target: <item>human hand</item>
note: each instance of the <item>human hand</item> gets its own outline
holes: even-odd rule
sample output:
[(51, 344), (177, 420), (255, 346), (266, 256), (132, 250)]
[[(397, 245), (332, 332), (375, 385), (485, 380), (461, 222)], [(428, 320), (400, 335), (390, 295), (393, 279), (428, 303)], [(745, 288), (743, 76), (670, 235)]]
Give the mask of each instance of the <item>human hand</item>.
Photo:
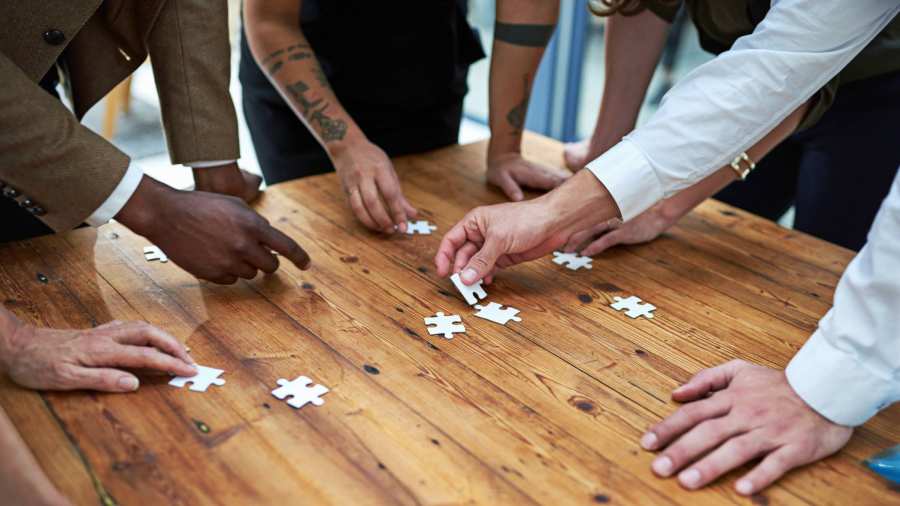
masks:
[(259, 270), (268, 273), (276, 271), (280, 263), (273, 251), (279, 253), (301, 269), (308, 269), (310, 262), (309, 256), (294, 240), (275, 228), (238, 198), (200, 191), (185, 192), (174, 190), (145, 176), (132, 197), (116, 218), (133, 231), (145, 237), (164, 251), (169, 258), (196, 277), (222, 284), (233, 284), (238, 278), (253, 279)]
[(11, 330), (0, 336), (0, 366), (14, 382), (24, 387), (41, 390), (95, 390), (109, 392), (128, 392), (138, 389), (139, 381), (135, 375), (118, 368), (155, 370), (180, 376), (191, 376), (197, 373), (194, 362), (180, 342), (162, 330), (143, 322), (124, 322), (114, 321), (88, 330), (59, 330), (39, 328), (16, 321)]
[(495, 269), (538, 258), (552, 252), (568, 242), (573, 233), (589, 227), (597, 219), (609, 219), (619, 214), (616, 206), (608, 192), (591, 173), (583, 171), (555, 190), (534, 200), (479, 207), (471, 211), (444, 236), (435, 259), (438, 275), (444, 276), (461, 271), (461, 279), (465, 284), (470, 285), (492, 274)]
[(751, 364), (741, 360), (734, 360), (725, 364), (699, 372), (690, 381), (673, 392), (673, 399), (687, 404), (643, 435), (641, 445), (648, 450), (663, 450), (653, 462), (652, 469), (658, 476), (667, 477), (679, 472), (678, 479), (682, 486), (692, 490), (705, 486), (727, 472), (761, 456), (762, 461), (736, 482), (735, 488), (741, 495), (751, 495), (759, 492), (774, 482), (791, 469), (817, 461), (835, 453), (845, 446), (853, 432), (852, 428), (832, 423), (808, 406), (792, 389), (783, 371)]
[(354, 215), (368, 228), (390, 234), (396, 231), (406, 232), (407, 220), (417, 216), (417, 211), (403, 196), (399, 180), (390, 159), (379, 147), (366, 140), (361, 140), (343, 146), (341, 150), (332, 154), (332, 159)]
[(602, 222), (588, 229), (580, 231), (572, 235), (564, 248), (565, 253), (579, 251), (581, 255), (592, 256), (600, 253), (616, 245), (623, 244), (639, 244), (652, 241), (673, 224), (675, 219), (666, 212), (665, 201), (663, 201), (629, 221), (624, 223), (617, 218)]
[(488, 160), (487, 177), (488, 182), (500, 188), (510, 200), (517, 202), (524, 198), (521, 186), (539, 190), (552, 190), (560, 185), (573, 175), (570, 172), (549, 167), (526, 160), (518, 153), (508, 153), (497, 156), (489, 156)]
[(236, 162), (216, 167), (208, 167), (192, 169), (195, 185), (195, 190), (233, 196), (239, 198), (248, 204), (254, 201), (260, 194), (261, 177), (241, 169)]

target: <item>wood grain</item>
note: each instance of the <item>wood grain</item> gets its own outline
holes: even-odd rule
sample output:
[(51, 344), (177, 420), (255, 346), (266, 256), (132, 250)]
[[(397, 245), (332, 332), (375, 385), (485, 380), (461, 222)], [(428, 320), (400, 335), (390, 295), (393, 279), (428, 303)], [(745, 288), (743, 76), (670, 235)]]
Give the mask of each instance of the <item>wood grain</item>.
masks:
[[(145, 263), (141, 253), (146, 241), (115, 224), (0, 247), (0, 293), (7, 308), (39, 325), (80, 328), (118, 319), (144, 319), (185, 340), (199, 363), (225, 369), (226, 384), (201, 394), (169, 387), (164, 377), (144, 376), (137, 394), (33, 393), (0, 381), (0, 401), (53, 481), (78, 504), (663, 504), (747, 504), (731, 490), (735, 472), (701, 492), (687, 493), (672, 480), (657, 480), (648, 469), (652, 457), (636, 444), (644, 429), (677, 408), (668, 393), (699, 370), (736, 357), (783, 368), (830, 306), (833, 290), (852, 253), (716, 202), (708, 201), (663, 237), (647, 245), (615, 249), (595, 259), (592, 271), (570, 272), (545, 259), (510, 269), (488, 288), (490, 299), (522, 309), (522, 320), (504, 327), (475, 318), (447, 280), (437, 279), (431, 262), (441, 235), (474, 206), (502, 201), (500, 194), (484, 185), (484, 143), (396, 159), (407, 197), (440, 229), (437, 235), (387, 238), (366, 232), (347, 211), (337, 178), (330, 174), (270, 187), (256, 206), (260, 212), (311, 252), (314, 267), (304, 272), (286, 264), (275, 274), (225, 287), (199, 282), (173, 264)], [(860, 460), (900, 440), (900, 408), (886, 410), (858, 431), (846, 449), (834, 457), (794, 472), (753, 502), (775, 504), (900, 504), (899, 496), (860, 465)], [(302, 374), (332, 388), (323, 407), (294, 410), (269, 395), (277, 380)], [(426, 334), (423, 318), (439, 311), (462, 315), (468, 332), (449, 341)], [(631, 320), (609, 308), (613, 296), (636, 294), (658, 306), (654, 320)], [(560, 144), (529, 134), (525, 153), (547, 163), (560, 164)]]

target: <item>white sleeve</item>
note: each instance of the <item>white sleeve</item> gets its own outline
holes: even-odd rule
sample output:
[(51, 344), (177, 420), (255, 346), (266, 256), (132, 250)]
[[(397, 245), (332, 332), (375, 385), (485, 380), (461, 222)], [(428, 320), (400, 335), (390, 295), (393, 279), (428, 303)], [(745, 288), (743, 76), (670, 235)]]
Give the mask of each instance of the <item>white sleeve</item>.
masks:
[(833, 307), (819, 323), (819, 328), (788, 365), (786, 372), (792, 388), (814, 409), (833, 422), (849, 426), (861, 425), (891, 403), (900, 401), (900, 171), (889, 194), (883, 203), (870, 232), (867, 244), (848, 266), (836, 289)]
[(135, 192), (144, 174), (143, 170), (133, 162), (131, 162), (124, 176), (117, 186), (104, 203), (85, 220), (88, 225), (95, 227), (101, 226), (111, 220), (114, 216), (118, 214)]
[(658, 201), (694, 184), (727, 164), (762, 138), (848, 64), (900, 11), (900, 0), (773, 0), (771, 10), (753, 33), (737, 40), (731, 49), (692, 71), (666, 95), (658, 111), (648, 122), (628, 135), (624, 141), (586, 166), (609, 190), (626, 221)]

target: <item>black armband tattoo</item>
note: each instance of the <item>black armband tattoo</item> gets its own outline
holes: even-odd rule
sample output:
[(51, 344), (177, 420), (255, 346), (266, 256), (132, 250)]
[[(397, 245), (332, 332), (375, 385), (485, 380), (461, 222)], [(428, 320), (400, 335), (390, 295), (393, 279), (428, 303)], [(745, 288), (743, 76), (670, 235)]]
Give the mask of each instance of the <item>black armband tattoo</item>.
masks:
[(530, 47), (545, 47), (553, 34), (556, 25), (530, 24), (514, 24), (497, 21), (494, 28), (494, 39), (516, 45)]

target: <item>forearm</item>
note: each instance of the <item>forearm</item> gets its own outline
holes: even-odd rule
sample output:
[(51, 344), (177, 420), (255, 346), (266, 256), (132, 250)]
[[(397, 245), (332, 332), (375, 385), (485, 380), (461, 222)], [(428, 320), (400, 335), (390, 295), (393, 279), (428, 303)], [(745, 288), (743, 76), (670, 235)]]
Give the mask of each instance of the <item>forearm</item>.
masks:
[[(694, 185), (665, 200), (662, 206), (662, 211), (669, 221), (675, 222), (705, 200), (711, 197), (736, 180), (737, 176), (730, 165), (726, 165)], [(751, 160), (760, 160), (787, 138), (796, 130), (812, 103), (806, 102), (798, 108), (753, 146), (748, 149), (747, 153)]]
[(0, 408), (0, 455), (4, 455), (0, 462), (0, 497), (10, 504), (31, 505), (68, 504), (47, 477), (1, 406)]
[(333, 159), (344, 148), (366, 138), (362, 132), (337, 99), (325, 75), (315, 54), (297, 23), (297, 14), (300, 9), (300, 1), (248, 0), (245, 4), (245, 27), (251, 51), (264, 72), (294, 111)]
[(605, 36), (605, 74), (602, 98), (593, 143), (604, 146), (604, 151), (615, 144), (634, 127), (650, 82), (663, 50), (670, 25), (648, 9), (639, 14), (634, 16), (613, 15), (607, 18)]
[(537, 69), (558, 17), (558, 2), (527, 0), (497, 0), (497, 16), (491, 61), (489, 91), (489, 123), (491, 134), (488, 156), (521, 151), (521, 140), (528, 108), (530, 94)]

